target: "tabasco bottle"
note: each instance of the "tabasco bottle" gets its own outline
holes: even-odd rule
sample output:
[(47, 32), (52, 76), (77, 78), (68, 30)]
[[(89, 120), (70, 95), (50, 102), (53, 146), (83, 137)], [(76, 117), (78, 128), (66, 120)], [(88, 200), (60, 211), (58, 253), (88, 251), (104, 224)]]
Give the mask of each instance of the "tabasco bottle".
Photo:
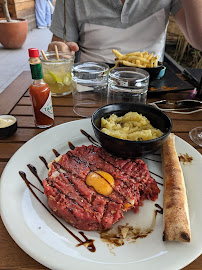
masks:
[(41, 62), (39, 56), (39, 50), (34, 48), (31, 48), (27, 51), (29, 51), (29, 60), (31, 71), (33, 81), (29, 89), (30, 99), (31, 97), (33, 111), (35, 119), (35, 123), (36, 127), (42, 128), (46, 128), (52, 126), (54, 122), (53, 108), (52, 105), (51, 93), (48, 85), (43, 79), (42, 67)]

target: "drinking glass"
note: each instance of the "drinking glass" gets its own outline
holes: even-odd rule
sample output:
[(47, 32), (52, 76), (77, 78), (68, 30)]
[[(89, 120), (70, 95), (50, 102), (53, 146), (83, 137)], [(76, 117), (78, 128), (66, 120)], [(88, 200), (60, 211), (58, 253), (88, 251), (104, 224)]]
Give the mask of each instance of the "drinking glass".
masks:
[(201, 147), (202, 147), (202, 127), (197, 127), (193, 129), (189, 132), (189, 135), (192, 141)]
[(72, 68), (72, 72), (73, 90), (72, 92), (73, 96), (73, 111), (78, 115), (83, 117), (87, 117), (91, 116), (94, 111), (99, 107), (106, 104), (107, 100), (107, 96), (108, 76), (109, 67), (107, 64), (95, 62), (79, 62), (81, 63), (74, 64)]
[(108, 93), (107, 102), (108, 104), (115, 103), (127, 102), (138, 103), (146, 103), (147, 95), (149, 80), (149, 73), (146, 71), (139, 68), (131, 67), (118, 67), (113, 69), (109, 72), (108, 89)]
[(74, 55), (62, 52), (59, 52), (59, 58), (57, 61), (55, 52), (50, 52), (46, 53), (46, 55), (48, 59), (49, 60), (41, 59), (42, 63), (42, 66), (44, 81), (49, 85), (52, 97), (53, 96), (58, 97), (67, 95), (71, 93), (73, 87), (72, 82), (71, 73), (71, 69), (74, 62)]

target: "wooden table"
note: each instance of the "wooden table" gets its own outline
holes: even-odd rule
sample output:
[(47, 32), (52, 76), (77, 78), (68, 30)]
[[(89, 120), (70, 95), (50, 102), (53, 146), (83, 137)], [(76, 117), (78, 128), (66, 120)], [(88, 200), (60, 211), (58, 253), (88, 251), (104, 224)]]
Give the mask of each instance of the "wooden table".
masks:
[[(18, 121), (18, 131), (12, 136), (5, 139), (0, 139), (0, 175), (11, 157), (23, 144), (34, 136), (43, 131), (44, 130), (35, 128), (29, 96), (27, 90), (31, 82), (30, 72), (25, 71), (0, 95), (0, 114), (11, 114), (17, 117)], [(1, 245), (0, 252), (0, 269), (48, 269), (41, 265), (30, 257), (20, 249), (10, 236), (4, 226), (1, 219), (0, 222), (0, 241)], [(190, 115), (168, 114), (171, 118), (173, 122), (173, 132), (194, 147), (202, 154), (202, 149), (190, 140), (188, 133), (191, 129), (198, 126), (202, 126), (202, 112), (200, 113), (192, 114)], [(72, 111), (72, 95), (60, 98), (53, 98), (53, 102), (55, 119), (55, 125), (56, 125), (78, 119), (81, 119)], [(189, 92), (183, 91), (184, 92), (159, 94), (155, 97), (149, 98), (148, 101), (151, 101), (165, 99), (172, 101), (178, 100), (186, 98)], [(183, 269), (190, 270), (197, 270), (202, 269), (202, 255), (199, 258)]]

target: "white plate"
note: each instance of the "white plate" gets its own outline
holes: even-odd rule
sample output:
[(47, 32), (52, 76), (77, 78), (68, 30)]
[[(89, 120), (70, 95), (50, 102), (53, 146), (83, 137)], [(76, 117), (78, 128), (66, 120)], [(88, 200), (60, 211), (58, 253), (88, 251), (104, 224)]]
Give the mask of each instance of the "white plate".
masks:
[[(168, 243), (162, 241), (163, 223), (163, 219), (162, 215), (158, 214), (156, 220), (154, 231), (145, 238), (139, 239), (134, 243), (126, 241), (124, 245), (110, 250), (108, 245), (100, 240), (100, 235), (96, 232), (86, 232), (85, 234), (90, 238), (95, 240), (96, 253), (89, 252), (84, 246), (76, 247), (77, 242), (47, 211), (33, 196), (29, 191), (19, 174), (20, 170), (25, 172), (29, 181), (41, 188), (40, 184), (27, 167), (28, 162), (36, 167), (40, 178), (45, 178), (47, 174), (45, 167), (39, 156), (45, 157), (48, 162), (55, 158), (52, 149), (56, 149), (61, 154), (69, 150), (68, 141), (71, 141), (75, 146), (87, 145), (91, 144), (86, 137), (80, 133), (80, 129), (83, 129), (93, 136), (90, 119), (85, 119), (57, 126), (46, 131), (33, 138), (21, 147), (13, 156), (8, 163), (2, 175), (1, 184), (1, 213), (3, 221), (10, 235), (23, 250), (37, 261), (46, 266), (52, 269), (63, 269), (86, 270), (93, 269), (100, 270), (111, 269), (109, 270), (160, 269), (169, 270), (182, 268), (194, 260), (201, 254), (202, 246), (202, 236), (201, 232), (202, 224), (202, 215), (201, 211), (202, 199), (201, 193), (202, 187), (201, 175), (202, 161), (201, 155), (192, 147), (187, 143), (178, 137), (176, 137), (176, 147), (178, 154), (187, 154), (193, 157), (191, 164), (181, 164), (184, 173), (187, 191), (191, 223), (192, 239), (190, 243), (180, 243), (176, 242)], [(122, 222), (124, 225), (127, 221), (134, 222), (149, 222), (151, 214), (155, 208), (154, 204), (157, 203), (163, 207), (163, 192), (161, 191), (158, 199), (155, 203), (147, 201), (138, 214), (129, 213)], [(145, 160), (150, 170), (162, 176), (161, 166), (160, 162)], [(46, 205), (46, 197), (38, 192), (37, 194)], [(67, 225), (76, 235), (80, 236), (77, 230)], [(152, 156), (151, 159), (160, 159), (160, 156)], [(154, 177), (158, 182), (162, 181), (159, 177)]]

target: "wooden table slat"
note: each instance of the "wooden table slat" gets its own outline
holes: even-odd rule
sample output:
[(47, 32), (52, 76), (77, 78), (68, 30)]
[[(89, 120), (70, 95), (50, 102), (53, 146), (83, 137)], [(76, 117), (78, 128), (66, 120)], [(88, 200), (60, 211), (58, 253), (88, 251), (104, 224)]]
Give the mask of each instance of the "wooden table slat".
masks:
[(22, 143), (17, 142), (13, 143), (14, 142), (9, 143), (5, 142), (6, 143), (1, 143), (0, 145), (1, 149), (0, 154), (0, 161), (8, 161), (13, 154), (24, 144), (24, 142)]
[(7, 161), (0, 161), (0, 175), (1, 175), (7, 163)]
[[(34, 120), (33, 116), (17, 116), (18, 123), (18, 127), (29, 128), (35, 128)], [(71, 117), (65, 116), (67, 117), (59, 117), (55, 118), (54, 122), (54, 126), (68, 122), (77, 120), (81, 119), (81, 118), (77, 116), (75, 117)], [(43, 128), (42, 130), (44, 130)]]
[(21, 73), (17, 79), (12, 82), (0, 95), (0, 114), (9, 114), (12, 109), (15, 105), (18, 100), (20, 100), (20, 99), (24, 93), (25, 89), (27, 89), (30, 85), (32, 81), (31, 76), (29, 71), (25, 71)]
[[(77, 117), (79, 116), (75, 113), (74, 112), (72, 107), (62, 106), (64, 107), (56, 106), (53, 109), (55, 118), (56, 117), (59, 116)], [(33, 115), (32, 111), (32, 107), (31, 106), (27, 106), (21, 105), (23, 106), (15, 106), (15, 107), (11, 112), (11, 114), (16, 116), (23, 115), (28, 115), (32, 116)], [(87, 112), (89, 111), (93, 113), (97, 108), (101, 106), (101, 104), (91, 107), (83, 108), (83, 111)]]
[(27, 129), (18, 127), (17, 132), (11, 136), (7, 138), (0, 139), (0, 143), (4, 143), (21, 142), (26, 142), (35, 136), (44, 131), (44, 129), (40, 129), (32, 128)]
[(172, 132), (176, 133), (181, 132), (188, 132), (192, 129), (198, 126), (200, 126), (201, 121), (189, 121), (180, 120), (176, 121), (172, 121), (173, 125)]
[[(65, 99), (70, 99), (68, 98), (72, 99), (72, 94), (69, 94), (69, 95), (61, 97), (52, 97), (52, 100), (57, 99), (59, 100), (60, 98), (60, 100)], [(24, 95), (24, 97), (29, 97), (29, 90), (27, 90)]]
[(202, 115), (202, 111), (200, 112), (189, 114), (182, 114), (170, 113), (166, 112), (166, 113), (172, 120), (172, 121), (176, 120), (191, 121), (200, 121), (201, 123)]
[[(64, 98), (57, 97), (59, 98), (52, 98), (53, 107), (54, 106), (67, 106), (72, 107), (72, 96), (68, 97), (70, 98), (62, 97)], [(31, 101), (29, 96), (26, 96), (22, 97), (20, 101), (19, 100), (18, 105), (31, 105)]]

